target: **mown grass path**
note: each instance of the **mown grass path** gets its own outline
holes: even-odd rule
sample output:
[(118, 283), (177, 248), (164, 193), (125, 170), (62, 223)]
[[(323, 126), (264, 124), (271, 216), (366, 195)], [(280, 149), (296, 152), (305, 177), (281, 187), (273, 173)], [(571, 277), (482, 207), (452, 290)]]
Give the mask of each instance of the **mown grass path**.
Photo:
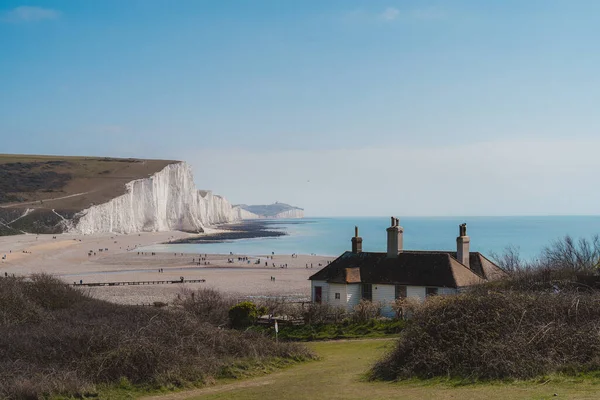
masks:
[(246, 400), (295, 399), (313, 400), (318, 399), (340, 400), (363, 399), (401, 399), (412, 400), (429, 398), (438, 400), (453, 399), (495, 400), (516, 399), (600, 399), (600, 380), (584, 379), (561, 379), (557, 378), (539, 383), (527, 382), (505, 384), (501, 383), (458, 386), (428, 381), (395, 383), (379, 382), (369, 382), (364, 379), (364, 374), (375, 361), (393, 344), (392, 340), (371, 339), (365, 340), (334, 341), (315, 343), (308, 345), (322, 358), (318, 361), (309, 362), (287, 368), (272, 374), (232, 383), (222, 384), (202, 389), (146, 398), (157, 400), (187, 400), (242, 399)]

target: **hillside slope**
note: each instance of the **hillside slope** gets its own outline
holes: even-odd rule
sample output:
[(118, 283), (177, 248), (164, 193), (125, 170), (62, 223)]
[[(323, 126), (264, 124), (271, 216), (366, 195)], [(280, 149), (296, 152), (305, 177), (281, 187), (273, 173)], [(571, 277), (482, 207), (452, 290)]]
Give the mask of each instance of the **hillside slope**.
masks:
[(203, 226), (235, 220), (237, 214), (225, 199), (210, 192), (196, 190), (189, 165), (178, 161), (81, 157), (32, 156), (24, 155), (0, 155), (0, 235), (26, 233), (57, 233), (72, 230), (82, 233), (115, 232), (128, 233), (142, 231), (178, 230), (201, 231)]

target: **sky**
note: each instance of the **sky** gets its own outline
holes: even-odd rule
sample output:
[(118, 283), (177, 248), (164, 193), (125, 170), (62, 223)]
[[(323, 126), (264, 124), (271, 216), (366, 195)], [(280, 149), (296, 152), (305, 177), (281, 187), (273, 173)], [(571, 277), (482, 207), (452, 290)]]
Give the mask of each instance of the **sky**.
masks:
[(235, 203), (258, 204), (285, 202), (304, 208), (308, 216), (359, 216), (583, 215), (600, 214), (600, 186), (596, 175), (600, 168), (600, 2), (569, 0), (441, 1), (320, 0), (192, 1), (180, 0), (26, 1), (0, 0), (0, 153), (77, 155), (174, 159), (190, 162), (199, 188), (210, 189)]

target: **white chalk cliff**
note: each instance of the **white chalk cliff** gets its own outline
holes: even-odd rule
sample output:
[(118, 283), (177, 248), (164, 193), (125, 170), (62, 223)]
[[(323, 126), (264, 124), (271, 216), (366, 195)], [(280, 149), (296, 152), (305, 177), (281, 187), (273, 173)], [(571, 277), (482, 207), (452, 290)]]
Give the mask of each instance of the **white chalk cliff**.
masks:
[(298, 208), (294, 208), (289, 210), (278, 213), (273, 217), (269, 217), (271, 218), (280, 219), (289, 219), (304, 218), (304, 210)]
[(304, 218), (304, 210), (301, 208), (282, 203), (277, 202), (267, 205), (251, 205), (241, 204), (234, 206), (234, 210), (238, 210), (241, 218), (239, 219), (254, 219), (258, 218), (263, 219), (283, 219)]
[(261, 216), (234, 205), (233, 210), (234, 214), (235, 212), (236, 218), (236, 219), (241, 220), (257, 219), (264, 218)]
[(201, 232), (205, 226), (245, 219), (255, 218), (248, 211), (236, 209), (224, 198), (209, 191), (196, 190), (191, 169), (187, 163), (181, 162), (168, 165), (162, 170), (149, 177), (129, 182), (126, 186), (126, 193), (103, 204), (93, 206), (78, 213), (75, 219), (76, 223), (70, 231), (87, 234), (112, 232), (125, 233), (180, 230), (184, 231)]

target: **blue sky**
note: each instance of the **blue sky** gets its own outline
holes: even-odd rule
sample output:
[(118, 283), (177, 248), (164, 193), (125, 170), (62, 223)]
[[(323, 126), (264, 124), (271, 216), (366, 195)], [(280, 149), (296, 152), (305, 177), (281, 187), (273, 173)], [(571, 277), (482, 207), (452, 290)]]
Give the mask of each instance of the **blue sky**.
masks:
[(112, 156), (181, 159), (193, 164), (198, 187), (213, 189), (233, 202), (264, 203), (279, 200), (305, 207), (308, 215), (468, 215), (599, 214), (600, 190), (594, 183), (598, 169), (600, 82), (600, 1), (487, 1), (152, 1), (4, 1), (0, 2), (0, 153), (14, 153)]

